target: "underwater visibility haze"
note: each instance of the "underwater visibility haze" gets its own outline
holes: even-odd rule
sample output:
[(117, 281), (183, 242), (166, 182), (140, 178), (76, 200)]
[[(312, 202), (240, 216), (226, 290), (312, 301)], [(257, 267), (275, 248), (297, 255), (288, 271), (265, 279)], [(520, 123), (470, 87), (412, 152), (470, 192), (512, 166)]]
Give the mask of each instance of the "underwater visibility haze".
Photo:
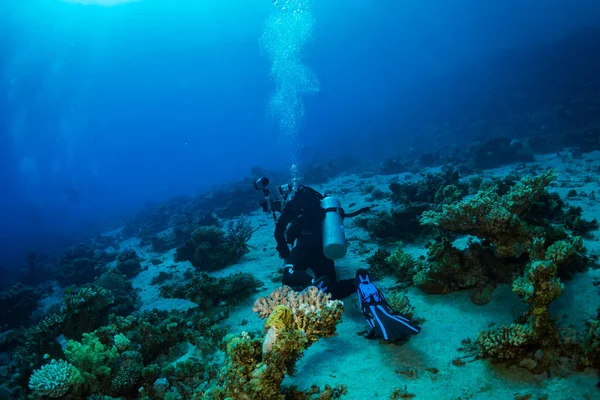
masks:
[(598, 231), (600, 177), (600, 1), (349, 0), (19, 0), (0, 4), (0, 272), (0, 399), (483, 399), (600, 399), (600, 283)]

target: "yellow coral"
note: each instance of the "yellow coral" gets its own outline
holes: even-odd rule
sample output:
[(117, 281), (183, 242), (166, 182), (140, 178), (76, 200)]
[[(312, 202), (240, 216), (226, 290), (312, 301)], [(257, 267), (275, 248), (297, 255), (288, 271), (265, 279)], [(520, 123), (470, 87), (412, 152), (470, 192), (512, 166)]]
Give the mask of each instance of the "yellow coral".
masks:
[(273, 327), (277, 329), (282, 329), (286, 327), (291, 327), (293, 322), (293, 312), (288, 306), (284, 305), (278, 305), (271, 313), (265, 323), (265, 330)]

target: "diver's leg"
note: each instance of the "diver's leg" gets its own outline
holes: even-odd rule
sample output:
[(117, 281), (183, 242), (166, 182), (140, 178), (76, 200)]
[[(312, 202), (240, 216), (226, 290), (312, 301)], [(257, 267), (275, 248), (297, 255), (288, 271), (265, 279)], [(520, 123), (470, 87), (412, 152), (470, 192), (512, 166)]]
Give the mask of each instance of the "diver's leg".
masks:
[(313, 270), (317, 279), (323, 277), (329, 277), (329, 291), (334, 299), (342, 299), (356, 292), (354, 281), (354, 279), (349, 279), (337, 280), (337, 275), (334, 261), (327, 258), (322, 254), (313, 261), (315, 266)]
[(332, 296), (337, 299), (345, 298), (355, 293), (356, 293), (356, 289), (354, 279), (344, 279), (337, 281), (332, 290)]
[(304, 288), (312, 284), (313, 280), (312, 276), (306, 272), (308, 265), (305, 261), (306, 258), (300, 250), (296, 247), (294, 247), (289, 256), (284, 267), (282, 283), (293, 288), (299, 287)]

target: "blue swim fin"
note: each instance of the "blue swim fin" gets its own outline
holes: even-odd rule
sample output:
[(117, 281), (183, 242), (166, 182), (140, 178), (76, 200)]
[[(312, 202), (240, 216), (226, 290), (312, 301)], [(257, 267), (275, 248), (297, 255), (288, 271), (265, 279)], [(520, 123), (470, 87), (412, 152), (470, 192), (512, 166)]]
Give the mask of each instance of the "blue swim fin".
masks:
[(409, 319), (394, 311), (386, 301), (381, 293), (373, 283), (367, 271), (363, 269), (359, 269), (356, 273), (355, 283), (361, 309), (368, 323), (372, 329), (371, 335), (393, 342), (409, 335), (415, 335), (419, 333), (421, 328)]

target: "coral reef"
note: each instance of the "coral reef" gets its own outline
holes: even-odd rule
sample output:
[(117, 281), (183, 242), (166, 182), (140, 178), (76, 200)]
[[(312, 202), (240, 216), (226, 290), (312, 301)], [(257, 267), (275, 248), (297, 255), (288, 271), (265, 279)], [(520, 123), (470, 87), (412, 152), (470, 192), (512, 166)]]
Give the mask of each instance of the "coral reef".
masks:
[(471, 144), (468, 149), (469, 153), (472, 154), (472, 159), (473, 167), (479, 169), (488, 169), (511, 163), (533, 161), (533, 153), (519, 141), (505, 136), (490, 138), (484, 142), (476, 142)]
[(84, 333), (81, 342), (70, 340), (67, 344), (64, 353), (65, 359), (79, 370), (83, 379), (82, 387), (75, 388), (77, 392), (90, 394), (99, 393), (108, 386), (112, 371), (111, 366), (114, 365), (119, 358), (119, 353), (115, 345), (110, 346), (102, 344), (94, 333)]
[[(535, 247), (539, 252), (556, 250), (555, 243), (566, 243), (570, 240), (565, 226), (570, 211), (564, 212), (564, 202), (556, 195), (545, 190), (555, 175), (555, 171), (549, 170), (535, 177), (526, 177), (517, 182), (511, 177), (496, 181), (497, 184), (482, 184), (479, 193), (468, 200), (442, 206), (440, 211), (428, 210), (421, 215), (421, 223), (438, 228), (437, 238), (428, 244), (428, 259), (415, 259), (400, 248), (384, 259), (379, 255), (368, 262), (376, 266), (375, 273), (391, 273), (404, 281), (410, 281), (427, 293), (441, 294), (459, 290), (469, 290), (471, 300), (476, 304), (485, 304), (490, 301), (495, 286), (500, 283), (511, 283), (514, 276), (522, 274), (529, 262), (534, 259), (530, 252)], [(582, 246), (572, 246), (576, 250), (558, 265), (558, 276), (568, 278), (575, 272), (583, 270), (586, 264)], [(453, 245), (452, 233), (473, 235), (466, 241), (466, 250), (460, 250)], [(580, 243), (579, 239), (574, 238), (572, 243)], [(544, 259), (543, 255), (536, 257)]]
[(339, 385), (335, 387), (332, 387), (326, 384), (322, 391), (318, 385), (313, 385), (309, 390), (301, 391), (295, 387), (287, 388), (282, 391), (285, 395), (286, 400), (331, 400), (338, 399), (347, 394), (347, 387), (344, 385)]
[(385, 265), (387, 265), (393, 274), (402, 281), (412, 281), (414, 276), (419, 269), (421, 269), (423, 262), (421, 259), (416, 259), (411, 255), (402, 249), (402, 242), (397, 243), (398, 248), (385, 259)]
[(600, 309), (599, 307), (596, 318), (589, 322), (589, 326), (582, 344), (581, 349), (582, 357), (581, 361), (583, 365), (595, 368), (600, 368)]
[[(161, 387), (157, 382), (164, 379), (169, 392), (179, 398), (191, 398), (196, 390), (204, 390), (209, 382), (217, 376), (217, 367), (212, 358), (220, 346), (224, 333), (215, 323), (200, 316), (198, 312), (185, 313), (152, 311), (124, 318), (112, 315), (107, 324), (96, 330), (83, 334), (79, 340), (69, 340), (62, 350), (60, 346), (52, 351), (55, 358), (48, 363), (42, 362), (52, 356), (41, 352), (49, 349), (27, 346), (29, 363), (17, 374), (28, 381), (20, 383), (28, 387), (40, 398), (89, 398), (93, 395), (132, 398), (161, 399)], [(55, 341), (57, 330), (64, 321), (46, 322), (38, 327), (39, 332), (45, 330), (48, 340)], [(40, 369), (27, 371), (27, 367), (41, 364)], [(188, 355), (189, 347), (194, 350)]]
[(110, 306), (114, 304), (114, 298), (110, 291), (94, 286), (87, 286), (75, 291), (69, 291), (65, 296), (60, 310), (60, 314), (63, 318), (62, 332), (69, 338), (80, 338), (84, 333), (92, 331), (107, 322), (110, 311)]
[(397, 204), (417, 203), (438, 204), (451, 204), (461, 199), (467, 191), (467, 185), (459, 181), (460, 177), (457, 170), (445, 165), (440, 173), (429, 173), (424, 176), (422, 180), (415, 182), (408, 182), (404, 183), (392, 182), (389, 186), (392, 196), (393, 202)]
[(378, 248), (371, 256), (367, 257), (366, 261), (369, 266), (369, 273), (373, 279), (379, 279), (388, 274), (393, 272), (392, 267), (388, 261), (391, 254), (388, 250), (382, 248)]
[(429, 227), (419, 224), (418, 217), (425, 211), (429, 209), (429, 205), (422, 203), (417, 203), (413, 204), (404, 204), (393, 207), (390, 211), (380, 211), (369, 217), (357, 217), (355, 220), (355, 225), (364, 229), (373, 237), (382, 240), (383, 242), (410, 241), (414, 241), (428, 234), (431, 230)]
[[(177, 225), (156, 234), (152, 234), (148, 239), (152, 247), (152, 251), (160, 253), (182, 245), (190, 236), (193, 230), (194, 225), (183, 224), (185, 225)], [(205, 225), (216, 225), (219, 223), (215, 218), (205, 223), (199, 224), (200, 226)]]
[[(226, 183), (215, 187), (211, 190), (196, 196), (177, 196), (165, 202), (158, 204), (149, 204), (135, 216), (127, 221), (123, 230), (124, 237), (138, 236), (143, 246), (152, 244), (154, 251), (165, 251), (180, 245), (187, 239), (192, 231), (198, 227), (215, 225), (219, 225), (219, 218), (229, 219), (255, 211), (257, 207), (256, 191), (253, 186), (254, 178), (247, 178), (242, 180)], [(270, 174), (274, 181), (278, 174)], [(283, 183), (287, 177), (281, 177)]]
[(105, 235), (101, 234), (96, 236), (93, 240), (94, 247), (100, 250), (105, 250), (109, 248), (116, 249), (120, 248), (119, 247), (120, 242), (118, 237), (114, 235)]

